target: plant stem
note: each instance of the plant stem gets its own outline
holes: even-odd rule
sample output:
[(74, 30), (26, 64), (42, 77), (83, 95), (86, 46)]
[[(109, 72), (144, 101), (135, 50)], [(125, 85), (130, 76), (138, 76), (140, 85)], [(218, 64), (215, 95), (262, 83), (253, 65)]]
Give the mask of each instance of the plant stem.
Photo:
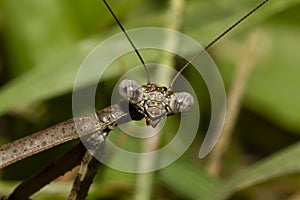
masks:
[(236, 123), (237, 119), (242, 103), (245, 89), (246, 89), (248, 78), (251, 72), (255, 65), (254, 61), (256, 60), (258, 47), (259, 41), (259, 35), (256, 30), (249, 35), (247, 43), (241, 59), (238, 61), (234, 78), (232, 85), (229, 91), (228, 98), (228, 106), (227, 113), (224, 125), (220, 139), (211, 153), (209, 157), (209, 161), (207, 166), (208, 172), (216, 176), (220, 175), (222, 166), (222, 160), (223, 156), (226, 152), (230, 144), (230, 139), (232, 135), (232, 132)]
[[(153, 179), (154, 173), (150, 172), (146, 173), (137, 175), (135, 190), (134, 199), (139, 200), (148, 200), (153, 199), (151, 196), (152, 191)], [(182, 16), (185, 4), (184, 0), (170, 0), (169, 3), (170, 3), (166, 23), (166, 27), (175, 30), (180, 30), (182, 23)], [(146, 140), (144, 145), (143, 152), (150, 152), (155, 150), (159, 146), (161, 133), (155, 135), (155, 136)], [(161, 63), (168, 66), (174, 66), (174, 55), (166, 52), (162, 52), (160, 64)], [(166, 35), (166, 46), (173, 49), (178, 48), (177, 45), (178, 44), (177, 39), (171, 36), (170, 37)], [(158, 77), (158, 80), (164, 80), (169, 79), (169, 83), (171, 80), (170, 74), (166, 73), (156, 72), (155, 76)], [(152, 157), (151, 159), (143, 160), (140, 161), (141, 166), (149, 164), (155, 166), (156, 158)]]

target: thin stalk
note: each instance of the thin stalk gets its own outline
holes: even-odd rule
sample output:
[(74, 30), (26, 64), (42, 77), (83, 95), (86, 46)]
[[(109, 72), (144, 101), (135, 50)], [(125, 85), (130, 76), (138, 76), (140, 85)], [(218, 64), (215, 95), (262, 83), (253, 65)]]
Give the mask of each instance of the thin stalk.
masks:
[(227, 113), (222, 133), (220, 138), (209, 157), (209, 161), (207, 166), (208, 172), (216, 176), (219, 176), (221, 172), (223, 155), (225, 154), (230, 144), (230, 140), (232, 136), (232, 132), (235, 126), (240, 109), (242, 104), (244, 94), (247, 84), (249, 76), (254, 67), (257, 60), (259, 45), (259, 34), (254, 31), (249, 35), (247, 43), (241, 59), (238, 61), (234, 78), (232, 85), (229, 91), (228, 97), (228, 101)]
[[(139, 200), (141, 199), (146, 200), (154, 199), (151, 197), (152, 191), (154, 173), (152, 172), (146, 173), (137, 175), (135, 190), (134, 199)], [(169, 3), (169, 7), (168, 14), (165, 27), (175, 30), (180, 30), (182, 23), (182, 17), (184, 9), (185, 4), (185, 0), (170, 0)], [(145, 144), (143, 144), (143, 152), (150, 152), (155, 150), (159, 146), (161, 133), (145, 141)], [(162, 52), (161, 59), (160, 63), (164, 64), (168, 66), (174, 66), (174, 55), (168, 53)], [(166, 41), (165, 45), (169, 48), (173, 49), (178, 48), (178, 43), (177, 39), (172, 36), (166, 36)], [(157, 80), (162, 80), (166, 81), (166, 78), (170, 82), (172, 77), (167, 72), (166, 74), (158, 71), (154, 76), (157, 77)], [(144, 165), (152, 165), (154, 166), (156, 162), (156, 157), (149, 158), (146, 160), (141, 160), (140, 163), (141, 167)]]

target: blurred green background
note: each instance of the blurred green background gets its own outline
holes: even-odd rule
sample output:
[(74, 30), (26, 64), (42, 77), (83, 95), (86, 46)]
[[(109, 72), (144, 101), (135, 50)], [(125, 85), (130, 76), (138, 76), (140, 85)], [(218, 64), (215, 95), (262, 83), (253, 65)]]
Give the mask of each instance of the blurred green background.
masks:
[[(188, 68), (184, 74), (196, 89), (200, 104), (202, 121), (200, 122), (199, 135), (184, 156), (170, 166), (150, 175), (154, 179), (144, 191), (137, 191), (138, 175), (119, 172), (108, 168), (101, 168), (87, 199), (131, 199), (140, 192), (145, 193), (143, 198), (158, 199), (289, 199), (300, 199), (300, 181), (299, 177), (300, 165), (300, 146), (298, 142), (300, 130), (300, 66), (299, 46), (300, 42), (300, 0), (281, 1), (272, 0), (209, 50), (223, 77), (227, 92), (231, 86), (235, 70), (243, 56), (249, 36), (255, 32), (259, 41), (253, 59), (255, 66), (249, 77), (243, 98), (241, 110), (231, 137), (230, 147), (224, 156), (221, 168), (223, 172), (217, 177), (208, 174), (206, 168), (208, 159), (198, 160), (199, 144), (209, 121), (209, 97), (203, 83), (197, 88), (199, 77), (195, 77), (192, 69)], [(101, 1), (91, 0), (20, 0), (0, 0), (0, 144), (4, 144), (72, 117), (72, 89), (75, 76), (82, 61), (97, 44), (119, 31), (118, 27)], [(204, 46), (247, 12), (256, 6), (260, 1), (214, 0), (182, 0), (182, 11), (173, 21), (180, 24), (178, 30), (190, 36)], [(145, 0), (133, 0), (129, 1), (109, 0), (110, 4), (124, 26), (128, 29), (151, 26), (170, 27), (170, 14), (173, 1)], [(17, 163), (1, 171), (0, 196), (9, 194), (17, 183), (56, 158), (74, 144), (70, 143)], [(111, 89), (118, 78), (127, 70), (140, 62), (133, 57), (124, 59), (110, 67), (101, 84), (101, 93), (97, 99), (97, 110), (110, 104)], [(63, 178), (48, 186), (32, 199), (65, 199), (72, 184), (72, 178)], [(160, 58), (157, 52), (151, 56), (146, 53), (145, 60), (149, 62)], [(179, 69), (183, 62), (177, 59), (175, 64)], [(113, 133), (118, 134), (117, 128)]]

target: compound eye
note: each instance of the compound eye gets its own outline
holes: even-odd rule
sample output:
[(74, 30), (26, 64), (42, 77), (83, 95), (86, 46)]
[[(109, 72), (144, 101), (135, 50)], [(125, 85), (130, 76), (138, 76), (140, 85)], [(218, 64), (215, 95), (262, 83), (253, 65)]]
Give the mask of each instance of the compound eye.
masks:
[(121, 81), (118, 87), (118, 91), (121, 96), (125, 99), (129, 101), (130, 100), (135, 99), (135, 98), (137, 91), (141, 86), (134, 80), (128, 80), (126, 79)]
[(190, 94), (186, 92), (181, 92), (179, 93), (175, 93), (175, 96), (171, 99), (170, 103), (170, 107), (174, 114), (175, 113), (180, 113), (189, 111), (194, 104), (194, 100), (191, 94)]

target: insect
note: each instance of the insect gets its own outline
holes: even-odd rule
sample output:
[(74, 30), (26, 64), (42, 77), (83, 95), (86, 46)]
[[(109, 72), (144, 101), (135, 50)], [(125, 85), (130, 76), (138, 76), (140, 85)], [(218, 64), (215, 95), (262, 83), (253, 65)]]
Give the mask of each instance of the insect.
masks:
[[(125, 101), (118, 104), (112, 105), (95, 113), (66, 121), (54, 126), (26, 137), (0, 147), (0, 169), (40, 152), (77, 138), (82, 137), (88, 137), (92, 143), (97, 143), (97, 140), (104, 141), (108, 133), (118, 124), (127, 122), (131, 120), (140, 120), (145, 118), (147, 124), (155, 128), (161, 120), (166, 118), (171, 115), (188, 111), (192, 108), (194, 101), (192, 95), (186, 92), (181, 92), (175, 93), (172, 91), (174, 83), (182, 72), (201, 55), (225, 35), (263, 5), (270, 0), (265, 0), (226, 30), (211, 42), (207, 46), (184, 65), (175, 76), (169, 87), (164, 87), (158, 86), (150, 81), (150, 77), (146, 65), (131, 39), (105, 0), (103, 1), (129, 41), (145, 69), (147, 76), (147, 85), (139, 85), (135, 80), (124, 80), (120, 82), (118, 89), (120, 94), (125, 100)], [(126, 109), (129, 101), (129, 113)]]

